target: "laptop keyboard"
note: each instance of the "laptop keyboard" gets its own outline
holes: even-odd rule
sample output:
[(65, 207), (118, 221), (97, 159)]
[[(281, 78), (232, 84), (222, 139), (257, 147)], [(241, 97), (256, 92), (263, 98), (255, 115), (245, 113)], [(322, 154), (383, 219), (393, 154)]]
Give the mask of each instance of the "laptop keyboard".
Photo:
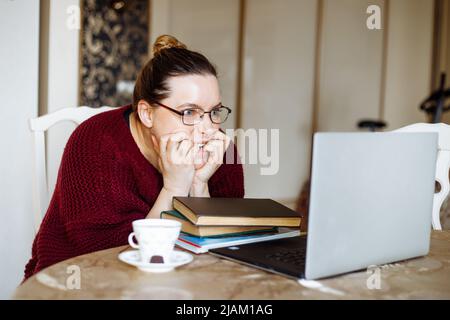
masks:
[(284, 250), (273, 254), (267, 255), (266, 254), (266, 258), (278, 261), (284, 263), (290, 264), (298, 266), (301, 266), (305, 264), (306, 254), (306, 247), (301, 248), (288, 250)]

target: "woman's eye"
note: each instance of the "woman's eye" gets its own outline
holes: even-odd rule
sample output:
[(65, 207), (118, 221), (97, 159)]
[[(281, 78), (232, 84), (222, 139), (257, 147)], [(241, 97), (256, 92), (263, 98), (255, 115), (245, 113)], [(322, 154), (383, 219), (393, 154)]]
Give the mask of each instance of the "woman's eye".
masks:
[(213, 109), (211, 113), (211, 116), (216, 117), (222, 117), (224, 113), (222, 109), (223, 108), (216, 108), (218, 109)]
[(191, 116), (195, 114), (195, 111), (190, 109), (186, 109), (188, 110), (184, 110), (183, 112), (185, 116)]

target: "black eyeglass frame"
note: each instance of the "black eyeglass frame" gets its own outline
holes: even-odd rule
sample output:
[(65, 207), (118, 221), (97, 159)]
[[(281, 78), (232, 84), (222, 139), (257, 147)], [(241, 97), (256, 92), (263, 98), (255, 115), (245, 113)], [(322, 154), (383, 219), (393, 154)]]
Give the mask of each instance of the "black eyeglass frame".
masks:
[[(204, 114), (209, 114), (209, 117), (212, 123), (216, 124), (220, 124), (225, 122), (228, 118), (232, 111), (231, 109), (227, 107), (220, 104), (220, 107), (215, 107), (210, 110), (212, 111), (205, 111), (201, 108), (197, 107), (193, 108), (188, 108), (182, 111), (177, 110), (158, 102), (152, 102), (155, 104), (181, 116), (183, 124), (185, 125), (192, 126), (198, 123), (196, 123), (190, 124), (192, 123), (185, 123), (184, 118), (184, 112), (188, 110), (199, 110), (202, 112), (200, 116), (200, 122), (203, 118)], [(216, 110), (220, 109), (222, 108), (227, 109), (228, 113), (225, 119), (221, 122), (215, 122), (212, 118), (212, 117), (211, 113)]]

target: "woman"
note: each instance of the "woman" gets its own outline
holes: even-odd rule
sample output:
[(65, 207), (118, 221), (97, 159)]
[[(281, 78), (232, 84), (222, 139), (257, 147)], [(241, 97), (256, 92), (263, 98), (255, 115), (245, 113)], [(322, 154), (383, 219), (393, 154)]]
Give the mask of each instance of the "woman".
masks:
[[(225, 197), (244, 197), (243, 171), (235, 147), (220, 129), (220, 124), (226, 120), (230, 109), (222, 107), (216, 70), (206, 57), (189, 49), (172, 36), (159, 36), (153, 47), (153, 57), (142, 69), (135, 86), (132, 105), (122, 107), (93, 117), (81, 124), (72, 134), (64, 150), (54, 193), (32, 248), (32, 257), (25, 269), (25, 278), (54, 263), (82, 254), (126, 244), (128, 235), (132, 230), (131, 221), (144, 218), (159, 218), (161, 210), (171, 210), (172, 196)], [(233, 163), (228, 163), (228, 152), (234, 152)]]

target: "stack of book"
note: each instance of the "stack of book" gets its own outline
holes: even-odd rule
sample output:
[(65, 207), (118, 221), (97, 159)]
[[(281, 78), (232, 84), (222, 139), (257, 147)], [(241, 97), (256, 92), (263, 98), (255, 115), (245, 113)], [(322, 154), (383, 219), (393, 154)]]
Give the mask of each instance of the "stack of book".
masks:
[(298, 213), (271, 199), (223, 198), (179, 197), (173, 197), (173, 210), (161, 212), (161, 218), (179, 221), (182, 225), (180, 236), (176, 243), (179, 246), (195, 253), (203, 253), (211, 249), (284, 238), (300, 235), (299, 227), (301, 219)]

